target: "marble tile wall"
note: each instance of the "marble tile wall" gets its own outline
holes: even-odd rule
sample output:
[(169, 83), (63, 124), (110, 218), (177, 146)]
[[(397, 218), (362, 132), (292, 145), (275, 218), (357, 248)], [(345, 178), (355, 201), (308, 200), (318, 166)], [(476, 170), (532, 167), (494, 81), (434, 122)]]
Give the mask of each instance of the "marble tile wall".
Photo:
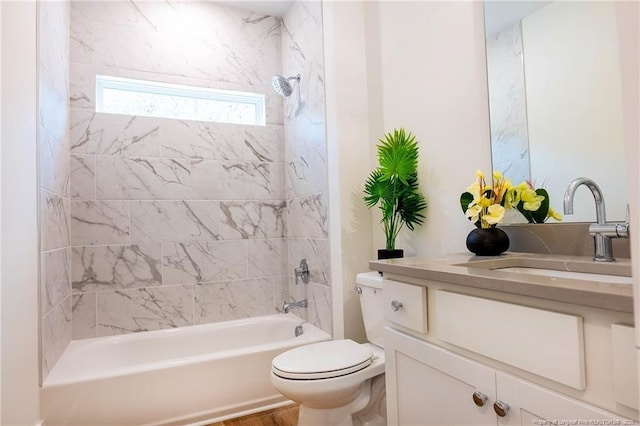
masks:
[(287, 207), (287, 234), (289, 243), (288, 272), (298, 266), (301, 259), (306, 258), (310, 266), (311, 279), (308, 285), (296, 285), (293, 275), (289, 276), (289, 295), (296, 300), (307, 298), (309, 306), (305, 313), (308, 320), (328, 332), (332, 333), (332, 310), (331, 295), (328, 205), (327, 152), (325, 132), (325, 102), (322, 15), (322, 3), (315, 1), (295, 1), (283, 19), (282, 28), (282, 55), (284, 76), (301, 74), (301, 81), (293, 87), (293, 94), (284, 100), (286, 181)]
[[(91, 120), (74, 120), (72, 110), (71, 145), (70, 257), (73, 298), (73, 338), (77, 339), (220, 321), (274, 313), (286, 295), (287, 259), (285, 181), (283, 126), (273, 125), (264, 127), (154, 119), (150, 127), (139, 127), (136, 131), (126, 124), (142, 118), (96, 113)], [(185, 129), (182, 138), (176, 136), (175, 127), (207, 130), (190, 133)], [(144, 144), (144, 157), (129, 148), (137, 143)], [(154, 132), (157, 136), (146, 140)]]
[[(331, 332), (331, 298), (327, 208), (327, 187), (321, 7), (319, 2), (295, 2), (282, 20), (211, 3), (135, 2), (71, 2), (70, 141), (69, 229), (74, 339), (233, 319), (276, 312), (285, 300), (309, 298), (310, 308), (298, 313)], [(267, 99), (267, 126), (245, 126), (95, 113), (95, 74), (101, 74), (264, 93)], [(273, 92), (269, 84), (272, 74), (302, 74), (302, 82), (291, 97), (284, 100)], [(312, 282), (307, 286), (294, 286), (291, 272), (303, 256), (311, 263)]]
[[(78, 339), (213, 322), (276, 313), (288, 296), (288, 264), (285, 143), (282, 101), (270, 88), (270, 76), (281, 73), (281, 20), (213, 3), (187, 2), (77, 2), (71, 3), (70, 152), (69, 225), (73, 328), (73, 339)], [(267, 96), (267, 126), (252, 126), (95, 113), (95, 74), (101, 74), (263, 93)]]
[[(71, 107), (91, 110), (95, 109), (95, 78), (97, 74), (205, 87), (261, 93), (266, 97), (267, 124), (283, 124), (281, 99), (271, 88), (271, 76), (281, 73), (281, 26), (280, 19), (212, 2), (152, 1), (88, 1), (78, 0), (71, 3), (71, 74), (70, 97)], [(103, 150), (118, 149), (119, 143), (113, 146), (103, 145)]]
[(69, 228), (70, 222), (70, 178), (68, 101), (69, 97), (69, 30), (70, 14), (68, 1), (38, 2), (38, 73), (39, 77), (38, 110), (39, 121), (38, 136), (40, 209), (40, 259), (41, 373), (44, 380), (71, 340), (71, 308), (72, 300), (70, 282), (71, 253)]
[(501, 171), (515, 183), (530, 179), (526, 101), (524, 73), (521, 25), (519, 23), (487, 39), (487, 56), (491, 135), (492, 155), (492, 161), (495, 169)]

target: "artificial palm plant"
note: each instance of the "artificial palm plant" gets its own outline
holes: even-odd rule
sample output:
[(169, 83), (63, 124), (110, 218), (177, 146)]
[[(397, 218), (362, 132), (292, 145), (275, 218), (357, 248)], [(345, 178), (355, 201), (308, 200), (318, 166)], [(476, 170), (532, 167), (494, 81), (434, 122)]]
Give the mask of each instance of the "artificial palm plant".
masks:
[(386, 250), (394, 250), (396, 237), (405, 224), (409, 230), (414, 230), (416, 225), (421, 225), (425, 217), (423, 213), (427, 206), (427, 202), (418, 189), (418, 177), (417, 173), (418, 159), (418, 146), (415, 137), (410, 133), (405, 133), (405, 129), (401, 128), (386, 134), (377, 147), (379, 166), (371, 172), (366, 182), (364, 200), (369, 209), (379, 203), (379, 207), (382, 213), (381, 223), (383, 224), (386, 240)]

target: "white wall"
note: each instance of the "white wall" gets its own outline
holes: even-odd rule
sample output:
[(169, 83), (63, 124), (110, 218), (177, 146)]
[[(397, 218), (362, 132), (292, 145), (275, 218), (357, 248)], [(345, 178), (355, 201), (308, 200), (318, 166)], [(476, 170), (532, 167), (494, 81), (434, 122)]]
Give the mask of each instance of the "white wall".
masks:
[[(1, 189), (0, 191), (0, 272), (2, 269), (2, 225), (1, 227), (2, 219), (2, 202)], [(0, 422), (2, 418), (2, 351), (0, 346)], [(0, 345), (2, 343), (2, 328), (1, 324), (2, 312), (2, 281), (0, 277)], [(0, 99), (0, 143), (2, 140), (2, 103)], [(2, 186), (2, 151), (0, 148), (0, 189)], [(0, 45), (0, 88), (1, 90), (2, 72), (2, 51)], [(2, 7), (0, 4), (0, 36), (2, 33)]]
[[(341, 264), (342, 273), (334, 272), (334, 279), (342, 278), (343, 292), (339, 295), (334, 294), (334, 306), (343, 306), (342, 312), (334, 310), (334, 321), (339, 322), (344, 317), (344, 337), (360, 340), (364, 338), (358, 299), (353, 290), (355, 274), (368, 270), (368, 260), (375, 258), (377, 249), (384, 247), (384, 238), (377, 210), (368, 211), (362, 200), (364, 181), (377, 162), (376, 143), (385, 133), (401, 126), (415, 134), (420, 142), (420, 185), (429, 202), (426, 224), (411, 235), (403, 234), (397, 247), (405, 249), (405, 256), (438, 254), (465, 250), (465, 237), (472, 228), (459, 207), (458, 197), (473, 181), (476, 168), (490, 172), (489, 130), (482, 4), (469, 2), (455, 3), (433, 2), (328, 2), (324, 5), (327, 97), (327, 132), (329, 152), (330, 187), (339, 189), (331, 194), (331, 217), (333, 265)], [(337, 219), (340, 224), (339, 230), (333, 225)]]
[[(370, 99), (377, 99), (382, 109), (381, 119), (372, 114), (371, 144), (385, 133), (401, 126), (415, 134), (420, 143), (419, 183), (429, 203), (426, 224), (408, 237), (406, 232), (396, 247), (405, 249), (405, 256), (426, 255), (465, 251), (465, 237), (473, 227), (466, 219), (459, 205), (459, 197), (474, 180), (476, 168), (490, 173), (488, 102), (482, 2), (384, 2), (376, 4), (380, 12), (367, 24), (379, 27), (379, 58), (368, 57), (372, 64), (379, 60), (381, 67), (380, 83), (370, 82)], [(374, 248), (384, 247), (384, 238), (380, 225), (373, 219)]]
[[(624, 152), (618, 35), (616, 29), (615, 3), (611, 2), (558, 2), (552, 3), (522, 20), (529, 139), (530, 143), (531, 177), (539, 185), (543, 184), (549, 193), (552, 204), (556, 209), (561, 209), (563, 195), (569, 182), (576, 177), (584, 176), (594, 179), (602, 189), (606, 203), (608, 220), (625, 220), (627, 200), (626, 177), (621, 159), (625, 158)], [(586, 188), (582, 188), (575, 194), (574, 213), (566, 220), (593, 222), (595, 218), (594, 198)], [(554, 158), (573, 159), (570, 164), (559, 164)]]
[(365, 4), (358, 2), (324, 2), (325, 74), (327, 88), (326, 109), (329, 181), (329, 188), (338, 189), (330, 191), (330, 221), (333, 288), (342, 288), (341, 292), (333, 291), (333, 305), (343, 309), (334, 309), (334, 337), (339, 338), (343, 336), (360, 341), (366, 341), (365, 337), (358, 297), (354, 290), (357, 273), (368, 271), (368, 262), (371, 257), (372, 240), (371, 231), (371, 214), (362, 201), (363, 184), (371, 169), (369, 123), (368, 117), (370, 105), (368, 101), (365, 26)]
[(2, 416), (0, 423), (4, 425), (34, 425), (39, 419), (38, 381), (39, 377), (38, 342), (38, 245), (37, 222), (36, 87), (36, 2), (2, 2), (2, 30), (1, 113), (2, 131), (1, 135), (2, 207), (1, 217), (2, 223), (1, 322)]
[[(634, 280), (636, 346), (640, 347), (640, 315), (640, 239), (633, 230), (640, 229), (640, 169), (640, 123), (638, 119), (640, 115), (640, 46), (640, 34), (638, 22), (640, 15), (640, 5), (636, 2), (618, 2), (615, 6), (621, 50), (626, 53), (620, 56), (620, 65), (622, 86), (624, 89), (622, 93), (624, 128), (626, 163), (629, 175), (628, 180), (628, 194), (630, 206), (631, 245)], [(640, 365), (640, 350), (638, 360)]]

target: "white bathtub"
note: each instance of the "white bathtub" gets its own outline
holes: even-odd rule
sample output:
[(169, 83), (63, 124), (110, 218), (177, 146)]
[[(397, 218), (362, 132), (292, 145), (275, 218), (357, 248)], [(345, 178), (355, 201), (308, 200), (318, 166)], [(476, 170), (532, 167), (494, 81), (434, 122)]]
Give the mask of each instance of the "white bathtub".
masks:
[(294, 337), (294, 329), (304, 321), (290, 313), (188, 327), (77, 341), (71, 343), (46, 379), (41, 390), (41, 414), (46, 426), (63, 425), (97, 426), (102, 425), (170, 425), (203, 424), (278, 406), (288, 402), (270, 385), (270, 368), (273, 357), (293, 347), (314, 342), (331, 339), (328, 334), (308, 323), (303, 324), (304, 334)]

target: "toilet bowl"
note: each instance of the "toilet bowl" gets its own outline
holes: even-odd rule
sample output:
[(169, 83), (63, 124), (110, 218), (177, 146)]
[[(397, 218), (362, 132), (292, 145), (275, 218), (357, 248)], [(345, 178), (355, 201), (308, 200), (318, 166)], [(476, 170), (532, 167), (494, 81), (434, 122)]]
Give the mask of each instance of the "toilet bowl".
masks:
[(274, 358), (272, 363), (271, 384), (286, 397), (300, 404), (298, 426), (319, 425), (333, 425), (348, 426), (353, 425), (382, 426), (386, 424), (384, 373), (385, 365), (382, 337), (383, 311), (382, 300), (382, 279), (376, 272), (357, 275), (356, 281), (362, 307), (367, 337), (372, 343), (360, 344), (348, 339), (328, 341), (302, 346), (283, 353)]

